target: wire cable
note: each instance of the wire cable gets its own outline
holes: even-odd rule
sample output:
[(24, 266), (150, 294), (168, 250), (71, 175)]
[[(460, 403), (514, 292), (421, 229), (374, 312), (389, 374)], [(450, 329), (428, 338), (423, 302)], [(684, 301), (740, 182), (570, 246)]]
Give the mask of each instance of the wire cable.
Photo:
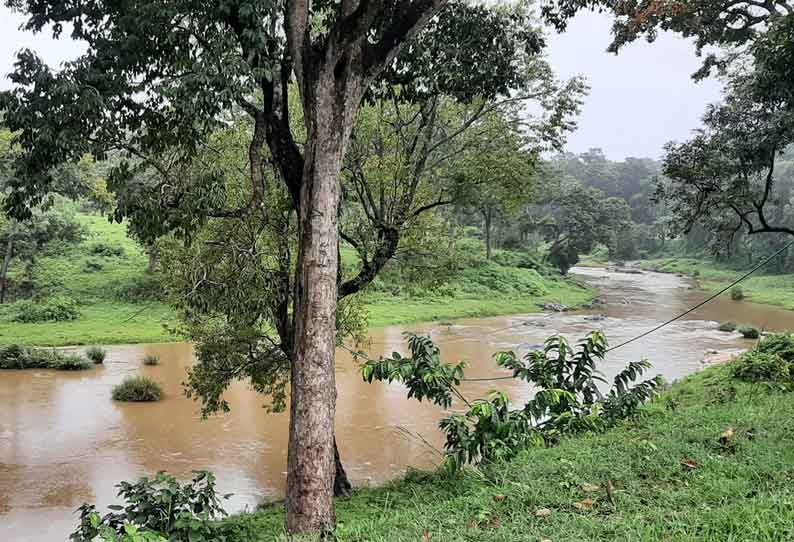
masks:
[(684, 317), (710, 302), (740, 283), (767, 264), (773, 259), (783, 253), (790, 247), (794, 245), (794, 239), (782, 248), (763, 260), (749, 271), (725, 287), (698, 304), (684, 312), (662, 323), (647, 331), (613, 347), (608, 348), (606, 352), (610, 352), (634, 342), (647, 336), (663, 328)]

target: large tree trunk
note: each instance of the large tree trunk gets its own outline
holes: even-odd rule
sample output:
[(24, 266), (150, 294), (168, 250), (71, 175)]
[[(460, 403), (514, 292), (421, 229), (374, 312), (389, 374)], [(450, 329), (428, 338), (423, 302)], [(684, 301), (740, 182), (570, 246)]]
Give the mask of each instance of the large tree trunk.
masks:
[(13, 238), (9, 236), (6, 247), (1, 269), (0, 267), (0, 304), (5, 302), (7, 287), (7, 276), (11, 261), (13, 257)]
[(337, 216), (340, 191), (339, 176), (353, 115), (346, 114), (345, 107), (357, 108), (358, 101), (345, 104), (346, 97), (335, 96), (334, 85), (321, 77), (312, 96), (305, 97), (305, 116), (308, 133), (300, 198), (299, 227), (299, 249), (296, 274), (294, 323), (295, 339), (291, 378), (291, 402), (286, 509), (286, 526), (289, 533), (322, 533), (331, 531), (335, 524), (333, 497), (337, 466), (334, 442), (335, 389), (335, 347), (337, 294), (338, 242)]

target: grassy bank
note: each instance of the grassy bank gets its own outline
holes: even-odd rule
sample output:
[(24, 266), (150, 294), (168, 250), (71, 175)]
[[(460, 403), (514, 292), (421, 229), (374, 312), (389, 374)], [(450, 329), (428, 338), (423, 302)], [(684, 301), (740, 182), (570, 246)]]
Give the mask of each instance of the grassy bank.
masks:
[[(666, 258), (643, 260), (639, 262), (639, 266), (644, 269), (663, 272), (680, 273), (696, 277), (704, 289), (711, 290), (716, 290), (724, 287), (746, 272), (747, 268), (739, 269), (714, 263), (704, 259), (681, 257), (670, 257)], [(794, 310), (794, 273), (786, 274), (764, 274), (763, 269), (741, 283), (746, 298), (753, 302), (781, 306), (787, 309)]]
[[(109, 223), (103, 215), (78, 214), (78, 219), (88, 233), (85, 240), (77, 245), (58, 248), (38, 258), (33, 277), (34, 291), (41, 300), (64, 295), (76, 302), (80, 316), (75, 320), (35, 323), (16, 322), (19, 306), (15, 303), (0, 306), (0, 344), (55, 346), (86, 344), (110, 344), (175, 341), (181, 339), (167, 332), (166, 326), (175, 323), (175, 316), (168, 305), (158, 298), (158, 278), (146, 272), (147, 258), (139, 246), (127, 236), (123, 225)], [(533, 270), (481, 261), (476, 267), (462, 269), (438, 288), (418, 288), (386, 278), (364, 295), (364, 303), (370, 314), (369, 323), (374, 327), (386, 325), (538, 311), (537, 303), (552, 302), (573, 306), (586, 302), (593, 295), (592, 291), (572, 281), (551, 275), (542, 275)], [(11, 279), (19, 281), (23, 278), (12, 272)], [(110, 247), (116, 251), (103, 250)]]
[[(614, 541), (777, 541), (794, 539), (794, 427), (790, 424), (794, 411), (791, 393), (773, 391), (761, 384), (748, 384), (732, 379), (725, 367), (714, 367), (679, 382), (646, 410), (648, 416), (603, 434), (568, 438), (555, 448), (529, 450), (514, 461), (452, 478), (437, 474), (411, 473), (407, 478), (376, 489), (363, 489), (337, 502), (338, 526), (336, 534), (339, 541), (467, 541), (491, 540), (504, 542), (605, 540)], [(274, 506), (261, 512), (235, 516), (223, 522), (228, 542), (283, 540), (281, 506)], [(612, 503), (606, 489), (608, 480), (613, 486)], [(719, 440), (728, 429), (733, 435)]]

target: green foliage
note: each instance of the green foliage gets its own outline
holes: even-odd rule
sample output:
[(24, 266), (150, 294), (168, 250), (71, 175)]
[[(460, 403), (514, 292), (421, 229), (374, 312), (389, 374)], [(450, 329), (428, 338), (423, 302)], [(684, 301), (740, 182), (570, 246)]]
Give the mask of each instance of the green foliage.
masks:
[(510, 458), (524, 448), (558, 440), (562, 435), (587, 431), (601, 431), (623, 420), (635, 418), (638, 414), (640, 406), (656, 395), (663, 382), (659, 377), (633, 384), (651, 365), (646, 361), (632, 362), (614, 378), (612, 387), (605, 396), (597, 386), (607, 382), (596, 368), (597, 362), (603, 360), (607, 350), (607, 339), (599, 332), (592, 332), (574, 350), (564, 338), (557, 336), (547, 339), (544, 350), (530, 352), (520, 361), (513, 352), (501, 352), (495, 355), (498, 366), (512, 371), (513, 377), (525, 381), (538, 391), (521, 409), (512, 409), (507, 394), (493, 391), (487, 398), (468, 402), (457, 388), (464, 380), (464, 363), (450, 364), (441, 362), (439, 349), (429, 338), (406, 333), (412, 357), (407, 358), (395, 353), (389, 358), (367, 361), (360, 366), (364, 381), (399, 381), (408, 388), (408, 396), (449, 408), (455, 396), (467, 405), (467, 410), (442, 419), (439, 426), (446, 436), (446, 466), (454, 472), (468, 463), (478, 463)]
[(720, 324), (718, 328), (720, 330), (718, 331), (728, 332), (732, 332), (736, 330), (738, 325), (734, 322), (728, 321), (730, 322), (725, 322)]
[(114, 245), (103, 242), (98, 242), (91, 246), (89, 250), (90, 253), (97, 256), (110, 257), (120, 257), (124, 255), (124, 248), (119, 245)]
[(81, 313), (75, 300), (67, 296), (58, 295), (42, 301), (30, 300), (21, 300), (13, 304), (13, 310), (15, 313), (13, 320), (17, 322), (28, 323), (51, 322), (61, 322), (75, 320), (81, 317)]
[(144, 477), (134, 483), (123, 481), (117, 485), (119, 497), (123, 499), (124, 505), (110, 505), (111, 512), (100, 518), (94, 505), (84, 504), (78, 509), (80, 513), (80, 523), (69, 539), (73, 542), (90, 542), (103, 533), (111, 532), (125, 541), (124, 536), (139, 533), (142, 541), (159, 540), (158, 535), (170, 542), (204, 542), (217, 541), (211, 520), (227, 515), (222, 506), (221, 498), (215, 492), (215, 476), (207, 471), (194, 471), (194, 476), (190, 482), (183, 484), (167, 473), (160, 472), (152, 479)]
[(738, 327), (737, 331), (746, 339), (758, 339), (760, 336), (760, 331), (756, 328), (752, 326), (748, 325), (743, 325)]
[(156, 366), (160, 364), (160, 357), (156, 355), (151, 354), (147, 354), (143, 359), (143, 364), (147, 366)]
[(91, 346), (86, 350), (86, 354), (87, 358), (97, 364), (103, 363), (107, 355), (107, 351), (102, 348), (98, 346)]
[(442, 363), (438, 346), (428, 337), (406, 332), (411, 357), (404, 357), (395, 351), (390, 358), (381, 358), (377, 360), (368, 360), (361, 364), (360, 368), (363, 379), (370, 384), (373, 380), (390, 382), (397, 381), (403, 383), (408, 389), (408, 397), (421, 401), (426, 399), (445, 408), (451, 406), (455, 387), (460, 385), (466, 364), (462, 361), (454, 365)]
[(84, 268), (85, 272), (90, 273), (101, 271), (104, 269), (104, 265), (99, 261), (94, 259), (90, 259), (86, 261)]
[(744, 291), (741, 286), (738, 285), (733, 287), (730, 291), (731, 299), (735, 301), (739, 301), (744, 299), (745, 297)]
[(760, 341), (754, 348), (746, 352), (731, 362), (731, 370), (733, 375), (738, 378), (749, 381), (760, 381), (780, 383), (794, 383), (794, 333), (783, 333), (769, 336)]
[(68, 370), (82, 370), (89, 369), (92, 364), (80, 357), (75, 355), (65, 354), (56, 350), (36, 349), (13, 344), (0, 347), (0, 369), (45, 369)]
[(156, 274), (142, 274), (132, 278), (117, 289), (116, 296), (119, 300), (131, 303), (137, 303), (161, 300), (165, 299), (166, 295), (165, 289), (163, 285), (164, 278)]
[(120, 383), (113, 387), (112, 394), (113, 400), (125, 402), (148, 402), (159, 401), (163, 396), (162, 388), (159, 383), (147, 376), (128, 376)]

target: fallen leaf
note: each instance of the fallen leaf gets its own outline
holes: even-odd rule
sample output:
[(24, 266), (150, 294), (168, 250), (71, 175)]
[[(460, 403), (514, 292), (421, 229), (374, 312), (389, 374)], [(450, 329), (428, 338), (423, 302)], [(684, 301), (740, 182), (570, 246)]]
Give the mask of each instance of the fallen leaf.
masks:
[(477, 523), (473, 520), (469, 520), (468, 522), (467, 520), (466, 527), (469, 529), (473, 529), (477, 528)]
[(541, 508), (537, 510), (536, 509), (535, 516), (538, 517), (546, 517), (550, 515), (551, 514), (551, 510), (547, 508)]
[(506, 496), (502, 494), (497, 494), (493, 496), (494, 501), (497, 502), (501, 502), (505, 500), (506, 498)]
[(594, 502), (592, 499), (588, 498), (578, 502), (573, 503), (575, 507), (581, 510), (588, 510), (593, 508)]
[(539, 539), (539, 542), (552, 542), (551, 539), (546, 538), (543, 538)]
[(428, 542), (432, 537), (432, 535), (426, 528), (423, 532), (423, 540), (426, 542)]
[(734, 431), (732, 428), (728, 428), (720, 435), (719, 440), (720, 443), (725, 446), (729, 445), (734, 435)]
[(488, 526), (491, 528), (497, 529), (501, 527), (501, 523), (499, 519), (497, 518), (491, 518), (488, 523)]
[(600, 486), (595, 484), (587, 483), (586, 482), (581, 485), (581, 487), (584, 492), (591, 493), (600, 491)]
[(693, 469), (697, 468), (698, 464), (695, 460), (687, 458), (683, 458), (680, 462), (682, 466), (690, 470), (695, 470)]

